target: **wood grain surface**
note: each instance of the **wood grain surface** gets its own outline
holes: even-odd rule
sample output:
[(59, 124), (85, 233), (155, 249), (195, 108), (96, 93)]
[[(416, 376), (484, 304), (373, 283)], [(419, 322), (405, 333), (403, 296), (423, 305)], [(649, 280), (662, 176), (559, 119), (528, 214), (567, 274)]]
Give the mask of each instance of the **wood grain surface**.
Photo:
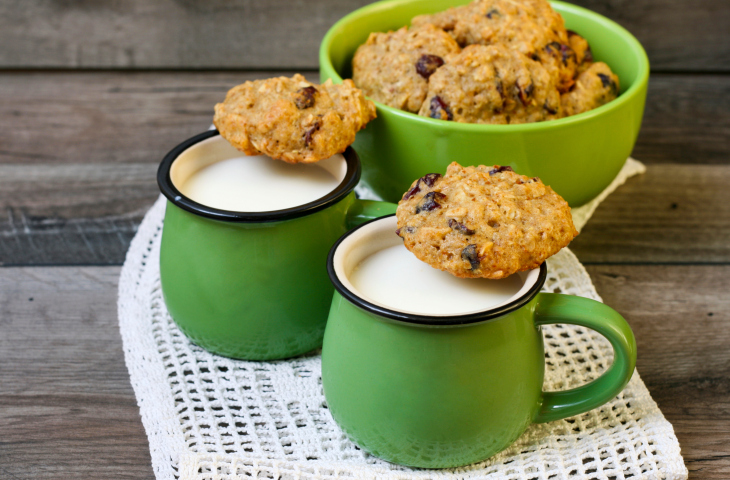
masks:
[(58, 268), (0, 268), (0, 466), (0, 478), (5, 480), (38, 479), (153, 479), (148, 445), (123, 357), (116, 310), (117, 287), (119, 267), (95, 268)]
[(0, 264), (5, 265), (118, 265), (122, 263), (131, 240), (144, 214), (159, 193), (156, 183), (156, 164), (150, 163), (53, 164), (25, 164), (0, 165), (0, 204), (2, 211), (0, 218)]
[(661, 162), (730, 164), (730, 75), (684, 75), (652, 74), (650, 78), (643, 123), (634, 151), (633, 156), (647, 163)]
[[(72, 1), (64, 0), (0, 0), (0, 68), (109, 68), (128, 69), (151, 68), (195, 69), (206, 68), (256, 69), (279, 68), (318, 68), (318, 46), (327, 29), (336, 21), (353, 10), (370, 2), (366, 0), (211, 0), (207, 1), (181, 0)], [(727, 34), (730, 23), (730, 11), (725, 0), (578, 0), (571, 2), (589, 8), (614, 20), (629, 30), (643, 43), (655, 71), (730, 71), (730, 38)]]
[(730, 189), (726, 188), (730, 180), (730, 165), (648, 165), (647, 173), (633, 178), (606, 199), (570, 247), (584, 263), (685, 264), (730, 263)]
[(603, 265), (586, 267), (603, 301), (625, 316), (635, 333), (638, 353), (637, 369), (663, 414), (673, 425), (691, 479), (730, 479), (730, 347), (730, 266)]
[[(88, 163), (141, 162), (158, 163), (171, 148), (186, 139), (207, 129), (212, 122), (214, 105), (224, 99), (227, 91), (234, 86), (249, 80), (280, 75), (292, 75), (294, 71), (282, 72), (265, 71), (246, 73), (197, 72), (101, 73), (92, 72), (78, 73), (72, 72), (0, 73), (0, 155), (0, 163)], [(308, 71), (307, 76), (313, 81), (319, 79), (316, 73)]]
[[(267, 72), (169, 72), (120, 73), (100, 72), (36, 72), (0, 73), (0, 163), (18, 163), (159, 162), (164, 154), (183, 140), (207, 129), (211, 122), (215, 103), (222, 101), (228, 89), (247, 80), (278, 75), (290, 75), (294, 72)], [(672, 75), (656, 74), (651, 76), (644, 121), (633, 156), (648, 163), (730, 163), (730, 75)], [(317, 72), (305, 72), (309, 79), (318, 80)]]
[(366, 0), (207, 0), (152, 0), (98, 1), (32, 0), (28, 1), (0, 0), (0, 65), (9, 68), (51, 67), (56, 68), (224, 68), (243, 69), (290, 68), (318, 68), (318, 46), (326, 31), (334, 22), (348, 13), (370, 2)]

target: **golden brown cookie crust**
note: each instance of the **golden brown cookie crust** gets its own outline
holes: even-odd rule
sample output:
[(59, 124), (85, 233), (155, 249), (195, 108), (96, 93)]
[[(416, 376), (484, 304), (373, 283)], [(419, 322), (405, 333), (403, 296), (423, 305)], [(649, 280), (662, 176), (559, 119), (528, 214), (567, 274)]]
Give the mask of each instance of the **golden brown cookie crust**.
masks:
[(541, 64), (502, 45), (470, 45), (459, 54), (452, 56), (447, 64), (437, 70), (430, 78), (428, 92), (418, 115), (434, 118), (469, 123), (510, 124), (548, 120), (560, 117), (560, 97), (553, 78)]
[(371, 33), (366, 43), (360, 46), (353, 57), (353, 80), (370, 98), (390, 106), (412, 112), (417, 112), (421, 106), (427, 90), (428, 78), (438, 67), (444, 63), (447, 56), (460, 51), (458, 44), (444, 31), (432, 25), (426, 25), (410, 29), (404, 27), (396, 31)]
[(424, 15), (413, 18), (413, 24), (432, 23), (450, 32), (462, 46), (474, 44), (490, 45), (499, 44), (504, 45), (542, 63), (555, 80), (560, 93), (568, 91), (572, 85), (576, 70), (576, 56), (569, 41), (569, 37), (562, 18), (546, 0), (477, 0), (469, 4), (432, 15)]
[(328, 158), (337, 153), (343, 152), (355, 139), (355, 134), (376, 116), (375, 107), (354, 84), (350, 79), (337, 86), (329, 81), (319, 86), (308, 82), (302, 75), (296, 74), (292, 78), (280, 77), (246, 82), (231, 89), (223, 103), (216, 104), (214, 122), (221, 135), (235, 147), (248, 155), (262, 154), (291, 163), (309, 163)]
[(576, 56), (576, 74), (581, 72), (588, 68), (593, 62), (593, 55), (587, 40), (575, 32), (568, 30), (569, 44)]
[(558, 91), (562, 93), (569, 91), (573, 86), (578, 64), (577, 59), (577, 55), (569, 44), (565, 44), (555, 41), (553, 41), (544, 46), (539, 52), (533, 55), (533, 59), (539, 61), (543, 66), (555, 80)]
[(490, 45), (495, 44), (503, 44), (528, 56), (532, 55), (551, 42), (567, 43), (567, 34), (562, 17), (552, 9), (547, 0), (477, 0), (469, 4), (430, 15), (420, 15), (412, 19), (412, 25), (417, 26), (427, 24), (432, 24), (450, 33), (462, 47), (474, 44)]
[(607, 103), (617, 98), (619, 91), (619, 79), (604, 62), (597, 62), (592, 64), (584, 71), (577, 76), (574, 88), (569, 92), (561, 96), (561, 103), (564, 117), (585, 112), (594, 109)]
[(508, 167), (491, 166), (463, 167), (454, 162), (449, 166), (445, 175), (429, 174), (414, 182), (399, 204), (396, 212), (398, 229), (396, 233), (403, 238), (405, 246), (421, 260), (436, 268), (450, 273), (458, 277), (500, 279), (517, 272), (535, 268), (570, 242), (577, 234), (567, 202), (537, 178), (530, 178), (515, 173)]

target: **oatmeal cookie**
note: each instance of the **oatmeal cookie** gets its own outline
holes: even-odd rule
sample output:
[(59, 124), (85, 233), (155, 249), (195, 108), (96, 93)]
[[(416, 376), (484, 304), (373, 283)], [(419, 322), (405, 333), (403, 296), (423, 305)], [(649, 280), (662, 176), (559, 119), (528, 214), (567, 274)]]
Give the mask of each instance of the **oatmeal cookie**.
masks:
[(567, 202), (537, 178), (530, 178), (514, 173), (510, 167), (492, 166), (464, 167), (452, 162), (443, 178), (440, 174), (429, 174), (415, 181), (399, 203), (397, 210), (397, 234), (403, 238), (405, 246), (421, 260), (438, 269), (446, 271), (458, 277), (500, 279), (516, 272), (535, 268), (570, 242), (577, 234)]
[(296, 74), (292, 78), (282, 77), (246, 82), (231, 89), (222, 103), (216, 104), (214, 122), (221, 135), (235, 147), (248, 155), (262, 154), (291, 163), (309, 163), (328, 158), (345, 150), (355, 139), (355, 134), (377, 115), (375, 107), (354, 84), (351, 80), (345, 80), (337, 86), (329, 81), (319, 86), (306, 81), (303, 76)]
[(604, 62), (597, 62), (592, 64), (583, 72), (578, 75), (574, 88), (569, 92), (561, 96), (562, 112), (564, 116), (569, 116), (588, 111), (596, 108), (609, 102), (617, 97), (619, 92), (619, 79)]
[(380, 33), (371, 33), (366, 43), (359, 47), (353, 58), (353, 82), (371, 98), (390, 106), (412, 112), (417, 112), (421, 106), (427, 91), (428, 79), (445, 61), (447, 56), (459, 52), (460, 48), (453, 38), (442, 30), (432, 25), (423, 26), (409, 29), (404, 27), (394, 32)]
[(435, 72), (430, 78), (428, 92), (419, 114), (433, 118), (468, 123), (508, 124), (532, 122), (560, 118), (560, 97), (553, 78), (541, 64), (503, 45), (472, 45), (465, 48), (461, 53), (450, 58), (449, 62)]
[(532, 55), (549, 43), (555, 41), (565, 44), (569, 41), (562, 17), (552, 9), (547, 0), (476, 0), (470, 4), (458, 7), (453, 7), (445, 11), (429, 15), (420, 15), (412, 19), (412, 25), (417, 26), (427, 24), (432, 24), (450, 33), (462, 47), (473, 44), (503, 44), (528, 56)]
[(443, 12), (415, 17), (412, 21), (414, 25), (431, 23), (451, 33), (462, 46), (474, 44), (490, 45), (501, 44), (518, 51), (543, 64), (550, 74), (554, 76), (558, 89), (562, 92), (568, 91), (572, 85), (576, 70), (576, 55), (572, 48), (564, 22), (559, 13), (555, 12), (546, 0), (477, 0), (468, 5), (452, 8)]

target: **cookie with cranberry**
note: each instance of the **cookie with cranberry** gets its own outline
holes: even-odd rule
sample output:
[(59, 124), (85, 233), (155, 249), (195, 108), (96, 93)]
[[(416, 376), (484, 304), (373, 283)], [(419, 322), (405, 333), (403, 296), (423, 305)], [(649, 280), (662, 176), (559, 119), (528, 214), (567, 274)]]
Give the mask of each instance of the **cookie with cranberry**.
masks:
[(560, 117), (560, 98), (554, 79), (540, 63), (502, 45), (472, 45), (463, 49), (461, 53), (451, 57), (449, 63), (441, 67), (431, 76), (425, 101), (418, 114), (438, 119), (469, 123), (508, 124), (536, 122)]
[(452, 162), (444, 175), (430, 174), (418, 179), (404, 195), (397, 208), (397, 234), (403, 238), (405, 246), (418, 258), (435, 268), (448, 272), (458, 277), (499, 279), (520, 271), (534, 269), (570, 242), (578, 233), (573, 224), (570, 207), (561, 197), (537, 178), (531, 178), (515, 173), (510, 167), (490, 166), (464, 167)]
[(594, 109), (607, 103), (617, 98), (619, 91), (619, 79), (604, 62), (597, 62), (592, 64), (584, 71), (577, 76), (575, 84), (571, 91), (562, 95), (561, 98), (562, 112), (564, 116), (569, 116), (585, 112)]
[(550, 5), (546, 0), (478, 0), (467, 5), (450, 9), (436, 14), (419, 16), (413, 19), (414, 24), (432, 23), (450, 32), (462, 46), (474, 44), (491, 45), (504, 45), (542, 63), (549, 73), (555, 77), (556, 85), (561, 92), (567, 91), (572, 85), (576, 70), (576, 56), (569, 41), (569, 37), (562, 18)]
[(420, 27), (410, 28), (404, 27), (396, 31), (371, 33), (367, 41), (358, 48), (353, 58), (353, 82), (372, 99), (393, 107), (416, 113), (422, 105), (427, 89), (429, 77), (446, 62), (447, 56), (460, 52), (460, 47), (448, 34), (432, 25), (425, 25)]
[(340, 84), (334, 84), (329, 80), (321, 85), (312, 84), (298, 73), (291, 78), (281, 77), (246, 82), (231, 89), (222, 103), (216, 104), (214, 122), (221, 135), (235, 147), (248, 155), (262, 154), (291, 163), (309, 163), (325, 159), (342, 152), (355, 140), (355, 134), (376, 116), (375, 106), (349, 79)]
[(574, 79), (577, 73), (578, 64), (577, 55), (570, 44), (561, 43), (557, 41), (553, 41), (546, 45), (533, 55), (533, 59), (540, 62), (541, 64), (556, 81), (556, 85), (559, 92), (562, 93), (569, 91), (574, 84)]
[(469, 4), (449, 9), (435, 14), (417, 16), (412, 19), (412, 26), (432, 24), (450, 33), (462, 47), (474, 44), (490, 45), (501, 44), (529, 56), (535, 53), (551, 42), (556, 41), (566, 45), (568, 38), (562, 17), (552, 8), (547, 0), (476, 0)]
[(558, 91), (562, 94), (571, 91), (575, 83), (575, 77), (588, 68), (589, 68), (593, 61), (592, 53), (589, 45), (585, 38), (572, 31), (567, 30), (568, 40), (567, 44), (562, 43), (555, 41), (549, 43), (538, 52), (535, 57), (557, 80)]

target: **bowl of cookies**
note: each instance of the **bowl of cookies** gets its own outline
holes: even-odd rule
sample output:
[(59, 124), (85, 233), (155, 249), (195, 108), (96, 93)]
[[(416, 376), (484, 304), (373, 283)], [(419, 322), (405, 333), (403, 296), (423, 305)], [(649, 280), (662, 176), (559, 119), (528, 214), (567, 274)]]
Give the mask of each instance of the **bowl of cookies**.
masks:
[(320, 73), (322, 81), (351, 79), (377, 106), (377, 118), (361, 131), (353, 144), (363, 163), (363, 183), (384, 200), (398, 201), (413, 179), (432, 172), (442, 172), (454, 161), (464, 165), (505, 165), (524, 175), (538, 177), (575, 207), (589, 202), (612, 182), (632, 150), (642, 122), (650, 66), (644, 49), (632, 34), (616, 23), (589, 10), (554, 0), (387, 0), (358, 9), (337, 22), (324, 37), (320, 49)]

